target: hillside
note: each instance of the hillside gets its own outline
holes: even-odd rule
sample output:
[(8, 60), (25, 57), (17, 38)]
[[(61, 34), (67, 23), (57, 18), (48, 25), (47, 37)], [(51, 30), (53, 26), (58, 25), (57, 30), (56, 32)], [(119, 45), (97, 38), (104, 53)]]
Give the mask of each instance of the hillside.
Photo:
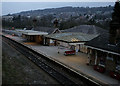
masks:
[(81, 13), (81, 14), (89, 12), (90, 13), (103, 12), (107, 12), (108, 11), (109, 12), (113, 10), (113, 7), (111, 6), (109, 7), (91, 7), (93, 8), (85, 7), (68, 7), (54, 8), (47, 9), (41, 10), (37, 10), (23, 11), (19, 13), (13, 14), (14, 15), (28, 16), (41, 16), (51, 14), (55, 14), (53, 15), (58, 14), (62, 12), (72, 12)]
[[(14, 14), (10, 14), (2, 17), (2, 26), (5, 27), (9, 27), (24, 28), (37, 26), (38, 27), (54, 27), (53, 21), (57, 18), (59, 23), (58, 24), (58, 28), (62, 30), (71, 28), (75, 26), (84, 25), (94, 25), (108, 30), (109, 28), (109, 22), (110, 22), (112, 18), (113, 7), (111, 6), (108, 6), (104, 7), (90, 7), (92, 8), (86, 7), (66, 7), (56, 8), (52, 8), (41, 10), (37, 10), (25, 11), (18, 13)], [(34, 21), (35, 19), (35, 23)]]

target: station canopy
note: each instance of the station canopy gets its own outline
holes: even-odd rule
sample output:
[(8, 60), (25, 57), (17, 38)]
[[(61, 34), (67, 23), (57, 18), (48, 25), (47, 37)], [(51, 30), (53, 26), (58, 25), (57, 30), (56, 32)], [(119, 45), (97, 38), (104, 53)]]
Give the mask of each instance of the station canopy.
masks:
[(45, 36), (48, 38), (56, 40), (70, 43), (79, 42), (84, 42), (89, 41), (94, 38), (98, 36), (99, 35), (94, 35), (82, 33), (78, 32), (80, 33), (74, 32), (75, 33), (71, 32), (67, 32), (69, 33), (58, 33), (47, 35)]
[(21, 34), (28, 35), (47, 35), (49, 33), (45, 32), (38, 31), (30, 30), (25, 30), (21, 32), (23, 33)]

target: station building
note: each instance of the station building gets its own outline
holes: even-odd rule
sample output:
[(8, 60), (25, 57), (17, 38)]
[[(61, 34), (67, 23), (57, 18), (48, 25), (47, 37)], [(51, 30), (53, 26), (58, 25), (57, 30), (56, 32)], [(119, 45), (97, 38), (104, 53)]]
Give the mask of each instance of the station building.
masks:
[(37, 28), (32, 28), (32, 30), (20, 30), (19, 32), (23, 33), (22, 34), (23, 39), (24, 38), (29, 42), (34, 42), (44, 45), (46, 40), (45, 39), (45, 35), (57, 33), (58, 33), (62, 32), (57, 28), (41, 27), (35, 27)]
[(83, 33), (79, 33), (71, 32), (69, 33), (58, 33), (47, 35), (45, 37), (45, 41), (46, 39), (45, 44), (45, 45), (54, 46), (62, 46), (68, 48), (72, 50), (76, 50), (76, 52), (82, 52), (87, 53), (87, 49), (85, 45), (84, 44), (88, 41), (89, 41), (94, 38), (98, 36), (99, 35), (92, 35)]
[(44, 36), (48, 34), (47, 32), (43, 32), (30, 30), (26, 30), (22, 32), (22, 37), (26, 39), (27, 41), (31, 42), (35, 42), (41, 44), (45, 43), (44, 42)]
[(120, 2), (118, 2), (120, 1), (116, 2), (114, 9), (114, 11), (112, 15), (112, 21), (110, 23), (110, 28), (109, 33), (103, 34), (102, 34), (99, 36), (93, 39), (85, 44), (87, 46), (88, 50), (88, 54), (89, 64), (102, 66), (103, 67), (107, 70), (110, 71), (116, 71), (120, 73), (120, 10), (119, 12), (120, 6)]
[(99, 65), (103, 67), (108, 70), (116, 70), (114, 69), (119, 68), (120, 71), (120, 44), (117, 44), (113, 45), (109, 43), (109, 34), (103, 34), (99, 36), (90, 41), (85, 44), (87, 47), (88, 54), (89, 64), (94, 65)]

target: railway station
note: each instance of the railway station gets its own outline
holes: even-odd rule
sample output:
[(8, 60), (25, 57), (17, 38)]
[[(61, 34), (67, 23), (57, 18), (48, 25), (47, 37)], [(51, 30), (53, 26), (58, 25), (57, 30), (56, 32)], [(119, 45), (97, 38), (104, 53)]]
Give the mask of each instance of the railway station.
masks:
[[(60, 71), (64, 67), (72, 71), (73, 74), (73, 72), (82, 76), (87, 80), (92, 81), (90, 82), (100, 83), (106, 85), (119, 85), (120, 83), (120, 19), (119, 21), (120, 16), (116, 15), (112, 15), (112, 20), (110, 23), (110, 28), (109, 33), (102, 34), (98, 35), (93, 35), (82, 33), (67, 32), (61, 33), (61, 32), (58, 28), (54, 29), (53, 30), (51, 33), (46, 32), (48, 31), (43, 32), (42, 30), (37, 31), (29, 30), (23, 30), (19, 32), (11, 31), (10, 30), (11, 34), (7, 34), (10, 32), (7, 30), (3, 32), (7, 32), (1, 34), (9, 38), (15, 41), (11, 42), (14, 44), (18, 44), (17, 47), (18, 49), (19, 45), (18, 47), (19, 44), (22, 52), (22, 49), (24, 53), (27, 49), (29, 53), (26, 52), (25, 54), (31, 54), (27, 56), (29, 57), (27, 58), (32, 59), (33, 62), (38, 64), (43, 67), (45, 64), (45, 62), (42, 66), (42, 61), (38, 60), (39, 59), (44, 60), (42, 58), (51, 60), (52, 62), (60, 65)], [(118, 6), (120, 9), (119, 1), (117, 1), (115, 6)], [(37, 57), (37, 55), (41, 55), (41, 57)], [(17, 33), (20, 35), (12, 35), (15, 34)], [(48, 71), (49, 72), (52, 74), (54, 72)], [(34, 45), (31, 44), (33, 41)], [(31, 58), (30, 55), (34, 57)], [(47, 68), (48, 68), (48, 66), (44, 66)], [(34, 51), (34, 53), (32, 52), (30, 51)], [(118, 13), (120, 13), (119, 10)]]
[[(8, 37), (21, 43), (37, 52), (45, 56), (54, 61), (59, 63), (60, 64), (61, 64), (66, 67), (71, 69), (72, 70), (76, 71), (76, 72), (81, 74), (86, 77), (87, 77), (92, 80), (100, 83), (109, 84), (118, 84), (119, 82), (118, 80), (111, 78), (106, 72), (105, 74), (97, 72), (98, 71), (95, 71), (92, 65), (89, 65), (89, 66), (85, 64), (88, 62), (88, 55), (84, 53), (80, 52), (79, 52), (74, 55), (65, 56), (64, 53), (65, 50), (69, 48), (62, 47), (58, 48), (58, 46), (45, 46), (37, 44), (33, 45), (29, 44), (30, 43), (26, 44), (26, 43), (22, 37), (13, 36), (9, 35), (9, 37), (7, 34)], [(59, 50), (59, 54), (58, 52)]]

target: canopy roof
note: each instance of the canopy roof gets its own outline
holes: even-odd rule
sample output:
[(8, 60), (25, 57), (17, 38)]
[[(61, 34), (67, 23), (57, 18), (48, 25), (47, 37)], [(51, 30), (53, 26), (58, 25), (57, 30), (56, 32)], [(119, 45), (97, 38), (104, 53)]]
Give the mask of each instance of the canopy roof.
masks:
[(77, 33), (73, 32), (75, 33), (60, 33), (52, 34), (45, 36), (48, 38), (57, 40), (67, 42), (73, 43), (74, 42), (84, 42), (89, 41), (94, 38), (98, 36), (99, 35), (93, 35), (82, 33)]
[(43, 32), (31, 30), (25, 30), (21, 32), (23, 33), (21, 34), (28, 35), (47, 35), (48, 33), (47, 32)]

